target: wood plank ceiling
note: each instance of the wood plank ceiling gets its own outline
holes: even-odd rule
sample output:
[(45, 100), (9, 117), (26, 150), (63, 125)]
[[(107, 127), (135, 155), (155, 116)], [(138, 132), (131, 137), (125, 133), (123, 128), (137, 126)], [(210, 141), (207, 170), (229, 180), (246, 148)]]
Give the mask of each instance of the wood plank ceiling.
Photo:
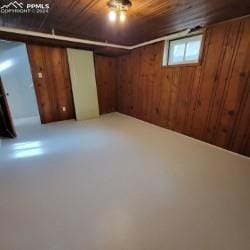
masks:
[[(106, 7), (107, 0), (48, 0), (44, 1), (32, 1), (36, 3), (50, 3), (50, 9), (48, 14), (0, 14), (0, 26), (25, 29), (28, 30), (50, 33), (53, 27), (57, 35), (62, 35), (98, 41), (105, 41), (125, 45), (132, 45), (159, 37), (188, 28), (192, 28), (198, 26), (202, 26), (245, 15), (250, 13), (250, 0), (152, 0), (132, 0), (133, 5), (128, 14), (128, 20), (123, 24), (116, 23), (112, 25), (107, 19), (108, 8)], [(1, 0), (0, 4), (6, 4), (6, 0)], [(31, 2), (24, 0), (23, 3)]]

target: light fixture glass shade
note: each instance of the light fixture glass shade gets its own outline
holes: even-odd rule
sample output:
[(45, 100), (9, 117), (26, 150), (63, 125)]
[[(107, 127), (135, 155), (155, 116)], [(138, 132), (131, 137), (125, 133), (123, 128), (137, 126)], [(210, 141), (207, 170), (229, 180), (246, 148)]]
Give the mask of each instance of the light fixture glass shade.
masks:
[(119, 16), (120, 22), (125, 22), (126, 18), (126, 12), (124, 11), (120, 11), (120, 15)]
[(109, 16), (109, 20), (112, 22), (115, 22), (117, 18), (117, 16), (116, 11), (112, 10), (110, 10), (109, 13), (108, 18)]

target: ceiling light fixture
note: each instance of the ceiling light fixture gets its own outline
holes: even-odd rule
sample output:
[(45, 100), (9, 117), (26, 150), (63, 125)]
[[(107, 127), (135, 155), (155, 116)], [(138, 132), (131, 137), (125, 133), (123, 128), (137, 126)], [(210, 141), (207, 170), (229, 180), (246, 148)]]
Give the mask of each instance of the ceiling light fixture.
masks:
[(109, 19), (111, 22), (115, 22), (117, 18), (117, 15), (119, 15), (119, 21), (123, 23), (126, 19), (126, 14), (128, 10), (132, 5), (132, 3), (128, 0), (109, 0), (107, 4), (109, 8), (109, 16), (108, 14)]
[(111, 22), (115, 22), (117, 18), (117, 14), (115, 10), (110, 10), (109, 13), (109, 19)]
[(120, 22), (125, 22), (126, 20), (126, 12), (124, 11), (120, 11), (120, 17), (119, 15)]

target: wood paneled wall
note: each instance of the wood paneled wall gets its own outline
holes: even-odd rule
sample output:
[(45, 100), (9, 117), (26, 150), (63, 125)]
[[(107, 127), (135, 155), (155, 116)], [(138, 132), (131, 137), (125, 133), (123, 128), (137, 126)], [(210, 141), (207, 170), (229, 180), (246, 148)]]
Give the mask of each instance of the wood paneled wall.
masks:
[(250, 31), (250, 17), (243, 19), (212, 26), (206, 29), (202, 60), (200, 64), (195, 66), (186, 66), (162, 67), (163, 50), (164, 44), (160, 43), (140, 48), (133, 51), (127, 55), (118, 58), (118, 111), (152, 123), (184, 134), (204, 141), (245, 155), (250, 155)]
[[(63, 120), (71, 119), (75, 117), (70, 77), (67, 56), (66, 49), (64, 48), (49, 47), (36, 45), (28, 45), (27, 47), (31, 66), (33, 79), (37, 98), (40, 115), (42, 123), (46, 123)], [(43, 73), (42, 74), (42, 78), (37, 77), (39, 72)], [(63, 107), (67, 108), (64, 112)]]
[(100, 114), (103, 114), (113, 112), (117, 110), (116, 105), (117, 107), (117, 101), (116, 80), (117, 62), (116, 58), (112, 57), (107, 57), (103, 56), (95, 55), (95, 64), (96, 78), (98, 95), (99, 105)]

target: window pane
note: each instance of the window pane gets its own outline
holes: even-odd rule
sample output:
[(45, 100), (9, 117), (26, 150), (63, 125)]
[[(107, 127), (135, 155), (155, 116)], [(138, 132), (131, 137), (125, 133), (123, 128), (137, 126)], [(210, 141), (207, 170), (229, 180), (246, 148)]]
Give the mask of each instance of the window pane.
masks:
[(192, 60), (198, 60), (199, 56), (200, 46), (201, 45), (201, 41), (190, 41), (192, 42), (188, 42), (187, 45), (185, 57), (185, 60), (189, 61)]
[(185, 49), (185, 43), (183, 44), (178, 44), (174, 46), (174, 50), (173, 61), (175, 63), (183, 61), (184, 57)]

